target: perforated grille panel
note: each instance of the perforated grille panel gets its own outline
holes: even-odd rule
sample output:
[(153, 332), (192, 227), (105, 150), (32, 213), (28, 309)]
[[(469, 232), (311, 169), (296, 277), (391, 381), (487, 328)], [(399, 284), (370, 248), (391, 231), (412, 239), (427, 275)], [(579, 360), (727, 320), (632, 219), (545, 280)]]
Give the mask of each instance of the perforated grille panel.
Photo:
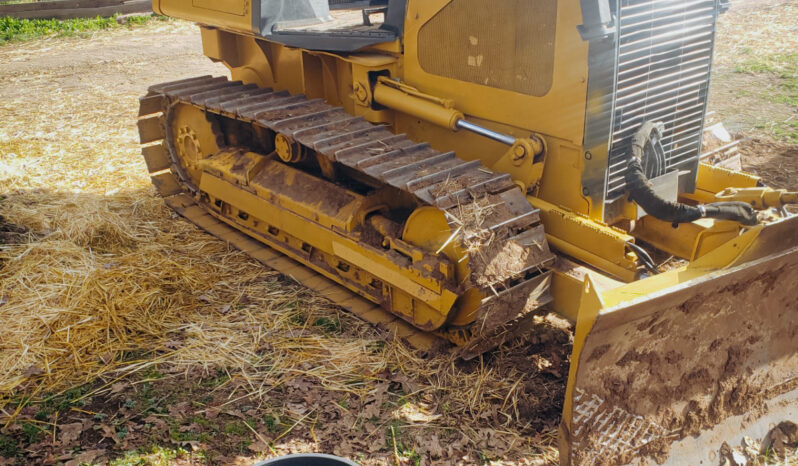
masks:
[(482, 0), (453, 0), (422, 27), (419, 33), (419, 59), (421, 67), (428, 73), (497, 88), (510, 90), (533, 96), (544, 96), (552, 86), (554, 59), (554, 46), (557, 6), (556, 0), (496, 0), (489, 2)]
[(624, 179), (631, 136), (646, 121), (662, 121), (665, 125), (663, 142), (668, 169), (690, 170), (693, 174), (697, 169), (710, 75), (715, 23), (717, 12), (715, 0), (619, 0), (616, 10), (619, 30), (616, 94), (609, 159), (607, 199), (611, 200), (625, 191)]

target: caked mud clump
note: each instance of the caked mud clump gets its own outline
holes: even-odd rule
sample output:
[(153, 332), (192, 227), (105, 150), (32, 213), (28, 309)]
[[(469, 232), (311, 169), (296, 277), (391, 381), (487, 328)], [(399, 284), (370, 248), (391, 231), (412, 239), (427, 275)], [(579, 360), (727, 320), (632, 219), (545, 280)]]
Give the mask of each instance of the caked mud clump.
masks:
[(509, 226), (487, 230), (484, 226), (494, 224), (496, 219), (513, 217), (505, 203), (492, 203), (491, 198), (487, 196), (469, 201), (458, 206), (454, 221), (462, 239), (462, 245), (466, 250), (472, 275), (471, 279), (474, 285), (482, 287), (497, 286), (505, 281), (516, 277), (524, 271), (535, 268), (539, 269), (554, 257), (549, 248), (543, 227), (539, 224), (519, 233)]

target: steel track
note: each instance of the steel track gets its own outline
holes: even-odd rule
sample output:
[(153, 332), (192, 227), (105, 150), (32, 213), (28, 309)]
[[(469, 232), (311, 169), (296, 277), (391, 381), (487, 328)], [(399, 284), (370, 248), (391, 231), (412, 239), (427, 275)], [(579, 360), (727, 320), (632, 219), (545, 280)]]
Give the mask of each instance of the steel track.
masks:
[[(197, 202), (194, 189), (182, 176), (168, 145), (166, 114), (171, 105), (182, 103), (194, 106), (206, 112), (264, 128), (288, 136), (303, 146), (325, 157), (334, 164), (345, 166), (375, 180), (414, 195), (420, 205), (432, 205), (448, 213), (454, 226), (458, 207), (475, 199), (487, 199), (494, 207), (490, 216), (481, 227), (488, 232), (506, 231), (546, 240), (537, 210), (530, 206), (508, 175), (493, 172), (477, 161), (465, 162), (452, 152), (440, 153), (425, 143), (416, 143), (405, 136), (391, 133), (387, 128), (373, 124), (317, 99), (310, 99), (208, 76), (151, 86), (147, 95), (140, 99), (139, 128), (143, 154), (154, 184), (168, 205), (197, 226), (226, 241), (270, 267), (292, 278), (369, 322), (388, 330), (417, 348), (431, 348), (440, 337), (417, 329), (390, 312), (247, 235), (213, 215)], [(543, 250), (535, 243), (540, 260), (535, 266), (542, 271), (553, 257), (546, 246)]]

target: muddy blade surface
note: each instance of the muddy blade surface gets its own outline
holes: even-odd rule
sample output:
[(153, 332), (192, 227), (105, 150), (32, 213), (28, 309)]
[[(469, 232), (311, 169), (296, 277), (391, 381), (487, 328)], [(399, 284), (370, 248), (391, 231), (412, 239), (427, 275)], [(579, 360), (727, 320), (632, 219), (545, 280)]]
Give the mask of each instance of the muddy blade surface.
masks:
[(586, 339), (570, 389), (571, 410), (561, 428), (561, 450), (563, 464), (662, 464), (718, 464), (723, 461), (719, 453), (724, 442), (738, 447), (744, 435), (761, 440), (778, 422), (798, 420), (798, 301), (794, 285), (798, 284), (798, 253), (795, 220), (785, 221), (779, 234), (761, 234), (762, 247), (753, 249), (756, 256), (748, 263), (685, 282), (657, 294), (636, 299), (629, 306), (601, 311)]

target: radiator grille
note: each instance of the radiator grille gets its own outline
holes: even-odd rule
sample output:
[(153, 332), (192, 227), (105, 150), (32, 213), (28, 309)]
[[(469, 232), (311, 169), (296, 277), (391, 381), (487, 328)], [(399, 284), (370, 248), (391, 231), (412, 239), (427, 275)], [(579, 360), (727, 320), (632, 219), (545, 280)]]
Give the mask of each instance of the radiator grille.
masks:
[(612, 132), (610, 145), (607, 200), (612, 200), (625, 191), (624, 179), (631, 136), (646, 121), (661, 121), (665, 123), (663, 142), (668, 169), (690, 170), (694, 175), (697, 169), (710, 75), (717, 9), (715, 0), (619, 0), (617, 5), (618, 35), (616, 89)]

